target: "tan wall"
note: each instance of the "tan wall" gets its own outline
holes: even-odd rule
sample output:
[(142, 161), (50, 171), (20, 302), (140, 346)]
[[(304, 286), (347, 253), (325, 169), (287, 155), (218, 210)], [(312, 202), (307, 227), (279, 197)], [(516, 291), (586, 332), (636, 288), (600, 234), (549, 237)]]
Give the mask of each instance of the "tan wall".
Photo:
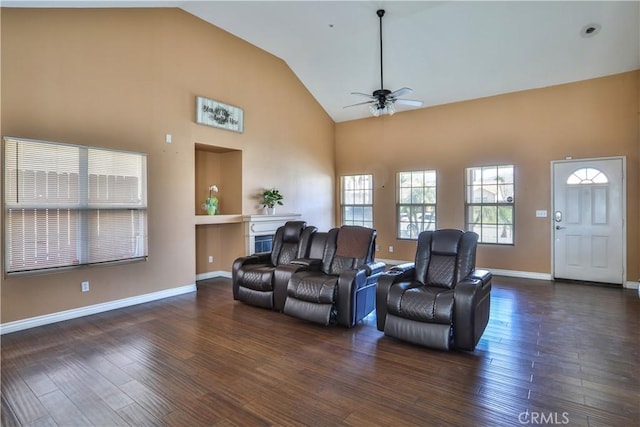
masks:
[[(2, 323), (195, 283), (196, 247), (213, 248), (220, 253), (214, 270), (230, 270), (231, 260), (244, 252), (243, 242), (221, 242), (241, 234), (241, 225), (213, 226), (214, 233), (202, 233), (217, 242), (196, 242), (194, 220), (195, 193), (195, 143), (242, 150), (242, 173), (241, 196), (228, 194), (237, 182), (221, 188), (222, 197), (241, 198), (242, 214), (258, 213), (256, 195), (264, 186), (277, 186), (285, 196), (285, 210), (301, 213), (308, 222), (326, 230), (334, 224), (334, 124), (284, 62), (179, 9), (1, 9), (1, 134), (5, 135), (148, 152), (149, 260), (141, 263), (81, 269), (38, 277), (0, 278)], [(241, 134), (195, 124), (195, 98), (198, 94), (244, 108), (246, 130)], [(80, 293), (80, 281), (90, 280), (91, 292)], [(173, 134), (173, 144), (165, 144), (166, 133)]]
[[(514, 164), (516, 172), (516, 246), (481, 245), (478, 252), (478, 265), (491, 268), (546, 273), (551, 273), (550, 218), (535, 218), (535, 211), (541, 208), (551, 213), (550, 162), (570, 156), (575, 159), (608, 156), (627, 156), (628, 236), (627, 280), (636, 280), (640, 277), (639, 178), (640, 161), (639, 102), (640, 71), (598, 79), (406, 112), (389, 117), (373, 118), (336, 124), (336, 174), (374, 173), (374, 221), (378, 232), (379, 258), (411, 260), (415, 253), (415, 241), (397, 240), (395, 232), (395, 172), (436, 168), (438, 175), (437, 228), (464, 228), (464, 168), (472, 166), (503, 164)], [(394, 245), (394, 253), (388, 253), (388, 245)]]

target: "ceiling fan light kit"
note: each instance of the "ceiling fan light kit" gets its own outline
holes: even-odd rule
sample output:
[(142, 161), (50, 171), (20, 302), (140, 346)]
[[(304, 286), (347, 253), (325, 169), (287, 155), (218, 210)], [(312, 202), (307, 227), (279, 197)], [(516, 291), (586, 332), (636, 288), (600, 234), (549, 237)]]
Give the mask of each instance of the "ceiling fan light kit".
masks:
[(396, 111), (395, 104), (400, 104), (418, 107), (423, 105), (423, 101), (404, 99), (398, 97), (412, 92), (412, 88), (404, 87), (393, 92), (384, 88), (383, 79), (383, 57), (382, 34), (382, 18), (385, 14), (385, 9), (380, 9), (375, 12), (379, 18), (380, 52), (380, 89), (374, 91), (371, 95), (360, 92), (353, 92), (350, 94), (366, 96), (372, 100), (346, 106), (345, 108), (361, 105), (369, 104), (369, 108), (373, 116), (377, 117), (383, 114), (393, 115)]
[(395, 113), (395, 106), (393, 102), (386, 100), (383, 106), (379, 103), (375, 103), (369, 107), (371, 114), (375, 117), (377, 117), (381, 114), (385, 114), (392, 115)]

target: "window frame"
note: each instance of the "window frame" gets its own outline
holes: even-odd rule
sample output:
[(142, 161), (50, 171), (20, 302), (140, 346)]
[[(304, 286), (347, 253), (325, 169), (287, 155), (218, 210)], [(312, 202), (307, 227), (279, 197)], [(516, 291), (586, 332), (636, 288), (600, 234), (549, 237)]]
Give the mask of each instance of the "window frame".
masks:
[[(351, 174), (349, 175), (342, 175), (340, 178), (340, 189), (341, 223), (343, 225), (356, 225), (373, 228), (374, 220), (373, 206), (374, 202), (374, 191), (373, 174)], [(356, 179), (359, 177), (368, 177), (368, 182), (370, 182), (370, 187), (358, 188), (357, 185), (351, 190), (346, 189), (345, 179)], [(370, 203), (346, 203), (347, 196), (346, 191), (352, 191), (355, 200), (357, 191), (370, 193), (369, 194), (361, 193), (360, 197), (365, 200), (370, 200)], [(352, 208), (355, 215), (355, 210), (362, 207), (362, 220), (357, 221), (354, 219), (349, 220), (345, 219), (349, 216), (347, 213), (347, 208)], [(365, 220), (366, 216), (366, 210), (370, 210), (370, 221)]]
[[(421, 231), (435, 231), (437, 228), (437, 190), (438, 178), (436, 169), (424, 169), (426, 170), (404, 171), (400, 171), (396, 173), (396, 236), (397, 240), (417, 240)], [(403, 207), (407, 207), (409, 211), (422, 210), (422, 221), (418, 222), (415, 231), (409, 230), (409, 237), (401, 236), (402, 228), (406, 221), (401, 221)], [(421, 189), (423, 199), (422, 203), (401, 203), (402, 193), (403, 188), (409, 190), (413, 199), (413, 189)], [(412, 185), (406, 186), (402, 186), (401, 179), (401, 174), (411, 174), (410, 180)], [(422, 185), (413, 186), (413, 174), (422, 174)], [(426, 203), (427, 189), (433, 189), (434, 197), (434, 203)], [(434, 185), (426, 185), (426, 174), (434, 174)], [(426, 211), (431, 211), (433, 221), (424, 221)], [(411, 227), (413, 223), (410, 219), (407, 227)], [(425, 228), (424, 224), (433, 224)], [(415, 237), (410, 236), (415, 232)]]
[[(478, 244), (488, 245), (509, 246), (515, 246), (516, 242), (516, 171), (515, 164), (498, 164), (496, 165), (490, 165), (469, 167), (465, 168), (464, 176), (465, 186), (465, 229), (469, 231), (474, 231), (479, 235)], [(506, 187), (511, 185), (511, 195), (506, 195), (503, 201), (498, 201), (498, 194), (500, 190), (500, 184), (497, 178), (493, 181), (496, 183), (484, 181), (484, 174), (486, 170), (495, 169), (495, 176), (500, 177), (500, 168), (507, 168), (511, 167), (511, 182), (504, 182), (502, 185)], [(495, 185), (496, 189), (496, 201), (488, 202), (476, 202), (470, 201), (474, 189), (484, 190)], [(496, 236), (495, 241), (484, 240), (484, 235), (483, 230), (486, 225), (495, 225), (495, 232)], [(511, 242), (501, 242), (499, 235), (500, 226), (509, 226), (511, 233)], [(482, 221), (482, 217), (486, 209), (490, 209), (495, 207), (495, 222), (486, 222)], [(481, 219), (480, 222), (471, 222), (470, 212), (473, 207), (479, 207)], [(500, 222), (500, 211), (505, 208), (510, 208), (510, 222), (506, 221)], [(469, 179), (474, 170), (481, 173), (480, 185), (475, 180), (470, 184)], [(473, 224), (480, 227), (480, 230), (474, 230)], [(508, 201), (510, 197), (512, 201)]]
[(4, 277), (44, 274), (89, 266), (142, 261), (148, 259), (148, 208), (147, 153), (6, 136), (2, 140), (2, 174), (3, 244), (2, 270)]

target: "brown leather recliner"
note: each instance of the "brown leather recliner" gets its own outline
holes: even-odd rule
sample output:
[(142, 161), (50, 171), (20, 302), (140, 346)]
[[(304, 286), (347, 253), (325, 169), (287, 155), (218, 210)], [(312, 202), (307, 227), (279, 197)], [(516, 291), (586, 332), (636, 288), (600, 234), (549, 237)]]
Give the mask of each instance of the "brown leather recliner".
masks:
[(352, 327), (375, 309), (375, 289), (378, 278), (386, 265), (374, 262), (376, 230), (358, 226), (343, 226), (331, 230), (327, 233), (325, 246), (321, 264), (303, 268), (294, 273), (288, 283), (284, 313), (296, 317), (325, 325), (335, 323), (347, 327)]
[[(258, 253), (236, 259), (233, 264), (232, 271), (233, 298), (248, 304), (271, 309), (282, 310), (274, 305), (276, 288), (274, 276), (276, 271), (279, 267), (287, 265), (296, 258), (306, 258), (309, 253), (311, 238), (318, 228), (311, 226), (307, 226), (305, 221), (289, 221), (275, 231), (271, 252)], [(286, 268), (284, 273), (279, 274), (280, 280), (288, 282)], [(288, 272), (289, 276), (297, 269)]]
[(381, 276), (378, 283), (376, 308), (377, 328), (387, 335), (420, 345), (445, 350), (452, 348), (473, 351), (488, 323), (490, 307), (491, 273), (484, 270), (475, 270), (477, 234), (460, 230), (445, 229), (419, 233), (415, 262), (397, 266)]
[(297, 258), (291, 261), (291, 263), (278, 266), (274, 273), (274, 310), (281, 312), (283, 311), (287, 295), (287, 288), (290, 279), (295, 272), (302, 270), (320, 270), (329, 232), (314, 232), (311, 236), (311, 241), (307, 258)]

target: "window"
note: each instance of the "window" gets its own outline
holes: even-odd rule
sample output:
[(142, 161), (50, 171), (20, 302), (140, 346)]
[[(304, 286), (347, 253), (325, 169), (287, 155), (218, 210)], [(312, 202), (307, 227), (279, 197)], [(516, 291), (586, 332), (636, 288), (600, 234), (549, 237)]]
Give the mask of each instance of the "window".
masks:
[(514, 244), (514, 165), (508, 165), (498, 166), (476, 167), (466, 169), (466, 230), (474, 231), (480, 236), (479, 243)]
[(341, 177), (341, 185), (342, 189), (341, 194), (342, 221), (343, 225), (358, 225), (373, 228), (373, 176), (369, 174), (365, 175), (350, 175)]
[(417, 239), (419, 233), (428, 230), (435, 230), (436, 224), (436, 170), (428, 170), (426, 171), (399, 172), (397, 176), (397, 237), (400, 239)]
[(5, 187), (4, 201), (5, 217), (5, 270), (6, 274), (136, 259), (144, 259), (147, 255), (147, 217), (146, 154), (109, 150), (41, 141), (5, 138), (5, 163), (4, 167)]
[(608, 183), (608, 179), (606, 175), (598, 169), (592, 168), (581, 168), (572, 173), (567, 180), (567, 184), (571, 185), (580, 184), (604, 184)]

